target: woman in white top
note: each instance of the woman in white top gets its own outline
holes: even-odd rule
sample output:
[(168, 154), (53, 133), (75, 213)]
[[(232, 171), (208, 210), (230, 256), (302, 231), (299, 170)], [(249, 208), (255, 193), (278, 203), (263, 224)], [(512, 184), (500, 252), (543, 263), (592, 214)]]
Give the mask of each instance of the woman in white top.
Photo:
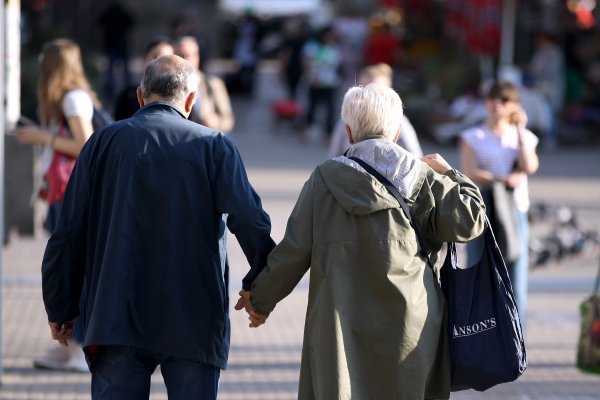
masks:
[[(37, 91), (39, 117), (42, 127), (30, 126), (17, 129), (17, 139), (24, 144), (37, 144), (45, 146), (40, 167), (40, 177), (44, 175), (58, 158), (63, 160), (76, 158), (87, 140), (93, 132), (92, 119), (95, 105), (100, 105), (85, 76), (79, 46), (70, 39), (57, 39), (46, 43), (40, 56), (40, 72)], [(45, 227), (51, 234), (64, 192), (64, 187), (50, 178), (44, 196), (48, 203), (49, 209)]]
[[(42, 127), (28, 126), (19, 128), (16, 133), (19, 143), (44, 146), (40, 168), (40, 177), (46, 176), (47, 185), (44, 195), (49, 207), (45, 227), (51, 234), (53, 230), (62, 200), (62, 196), (75, 159), (93, 132), (92, 120), (95, 105), (100, 105), (85, 76), (79, 46), (69, 39), (56, 39), (45, 44), (40, 57), (40, 72), (37, 91), (38, 112)], [(62, 351), (58, 349), (51, 350), (43, 359), (35, 360), (34, 365), (45, 368), (85, 371), (87, 367), (81, 347), (76, 343), (72, 343), (68, 348)], [(61, 179), (52, 179), (48, 172), (60, 159)], [(75, 328), (76, 341), (81, 342), (83, 338), (82, 326), (80, 331)]]
[[(488, 113), (487, 121), (480, 126), (464, 131), (461, 135), (460, 148), (461, 170), (483, 190), (495, 181), (501, 181), (510, 189), (514, 189), (514, 195), (520, 239), (520, 255), (516, 261), (506, 263), (523, 323), (526, 319), (528, 267), (528, 243), (529, 229), (527, 217), (529, 202), (527, 175), (537, 172), (539, 161), (536, 151), (538, 139), (532, 132), (526, 129), (527, 117), (520, 104), (518, 87), (508, 82), (497, 82), (490, 87), (485, 102)], [(480, 239), (467, 243), (468, 265), (472, 265), (480, 258), (482, 246)]]

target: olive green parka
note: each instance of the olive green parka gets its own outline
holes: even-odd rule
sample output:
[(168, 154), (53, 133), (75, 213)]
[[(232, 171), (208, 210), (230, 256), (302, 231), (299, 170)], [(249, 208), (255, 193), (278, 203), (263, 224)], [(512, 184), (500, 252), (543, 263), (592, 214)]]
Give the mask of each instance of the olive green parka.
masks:
[[(271, 312), (277, 303), (290, 293), (310, 267), (309, 297), (305, 325), (298, 398), (323, 400), (346, 399), (401, 400), (448, 399), (450, 391), (449, 355), (446, 328), (446, 305), (439, 283), (439, 270), (434, 272), (420, 255), (417, 238), (398, 202), (383, 185), (354, 162), (342, 157), (319, 164), (305, 184), (289, 219), (284, 238), (269, 255), (267, 266), (253, 283), (250, 300), (257, 312)], [(411, 169), (410, 174), (399, 170), (399, 176), (411, 177), (406, 203), (434, 261), (444, 242), (464, 242), (479, 236), (484, 230), (484, 208), (478, 188), (465, 176), (454, 169), (441, 176), (421, 161), (413, 158), (398, 167)]]

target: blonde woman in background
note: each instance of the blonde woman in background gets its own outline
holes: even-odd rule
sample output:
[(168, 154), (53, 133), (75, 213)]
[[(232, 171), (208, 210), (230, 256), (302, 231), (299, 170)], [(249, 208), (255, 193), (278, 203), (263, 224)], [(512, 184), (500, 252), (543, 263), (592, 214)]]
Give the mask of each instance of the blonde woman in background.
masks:
[[(43, 194), (48, 204), (48, 213), (44, 226), (50, 233), (53, 231), (61, 205), (66, 183), (52, 178), (47, 173), (56, 163), (60, 163), (64, 177), (68, 179), (74, 160), (79, 154), (84, 145), (93, 132), (92, 119), (95, 105), (100, 105), (85, 75), (79, 45), (68, 39), (56, 39), (45, 44), (40, 57), (40, 71), (37, 89), (38, 111), (41, 126), (27, 126), (18, 128), (16, 132), (18, 141), (23, 144), (40, 145), (44, 146), (38, 169), (37, 188), (46, 176), (46, 187)], [(80, 345), (83, 333), (76, 325), (74, 334), (75, 338), (67, 348), (52, 349), (42, 358), (34, 361), (34, 366), (42, 368), (77, 371), (83, 372), (88, 370)]]
[[(392, 87), (392, 69), (388, 64), (380, 63), (379, 64), (368, 66), (363, 69), (359, 76), (358, 84), (362, 86), (375, 82), (383, 84), (388, 87)], [(400, 136), (397, 143), (405, 149), (417, 157), (422, 157), (423, 153), (415, 130), (407, 117), (403, 113), (400, 123)], [(349, 146), (348, 138), (345, 131), (343, 121), (339, 120), (335, 128), (331, 138), (328, 156), (330, 158), (336, 157), (342, 154)]]

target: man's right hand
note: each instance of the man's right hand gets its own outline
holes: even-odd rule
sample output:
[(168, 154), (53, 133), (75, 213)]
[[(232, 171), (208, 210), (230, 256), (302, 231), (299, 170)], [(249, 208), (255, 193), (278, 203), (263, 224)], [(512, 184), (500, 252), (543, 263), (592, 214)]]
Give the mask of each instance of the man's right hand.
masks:
[(66, 347), (68, 346), (68, 340), (72, 338), (73, 334), (73, 321), (69, 321), (61, 324), (53, 322), (48, 322), (51, 330), (51, 334), (53, 339), (58, 341), (60, 344)]

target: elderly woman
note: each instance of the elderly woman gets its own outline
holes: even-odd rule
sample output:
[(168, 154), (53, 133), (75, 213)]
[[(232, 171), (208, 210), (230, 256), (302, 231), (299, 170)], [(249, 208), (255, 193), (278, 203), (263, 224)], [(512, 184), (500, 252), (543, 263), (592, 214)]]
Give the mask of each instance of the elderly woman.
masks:
[(382, 184), (349, 157), (357, 158), (369, 164), (394, 185), (406, 200), (415, 225), (433, 259), (445, 241), (462, 242), (478, 237), (484, 230), (485, 214), (478, 189), (469, 179), (454, 169), (439, 155), (426, 155), (421, 161), (396, 144), (402, 113), (402, 103), (396, 92), (382, 84), (372, 83), (364, 87), (353, 87), (346, 93), (342, 108), (342, 116), (351, 146), (346, 154), (319, 165), (305, 184), (289, 220), (284, 238), (269, 256), (267, 266), (254, 281), (251, 293), (242, 291), (236, 309), (244, 307), (250, 314), (251, 326), (261, 325), (278, 302), (288, 295), (310, 267), (311, 272), (298, 399), (448, 399), (450, 391), (449, 357), (446, 329), (445, 300), (439, 284), (439, 270), (430, 268), (422, 255), (416, 234), (398, 202)]

